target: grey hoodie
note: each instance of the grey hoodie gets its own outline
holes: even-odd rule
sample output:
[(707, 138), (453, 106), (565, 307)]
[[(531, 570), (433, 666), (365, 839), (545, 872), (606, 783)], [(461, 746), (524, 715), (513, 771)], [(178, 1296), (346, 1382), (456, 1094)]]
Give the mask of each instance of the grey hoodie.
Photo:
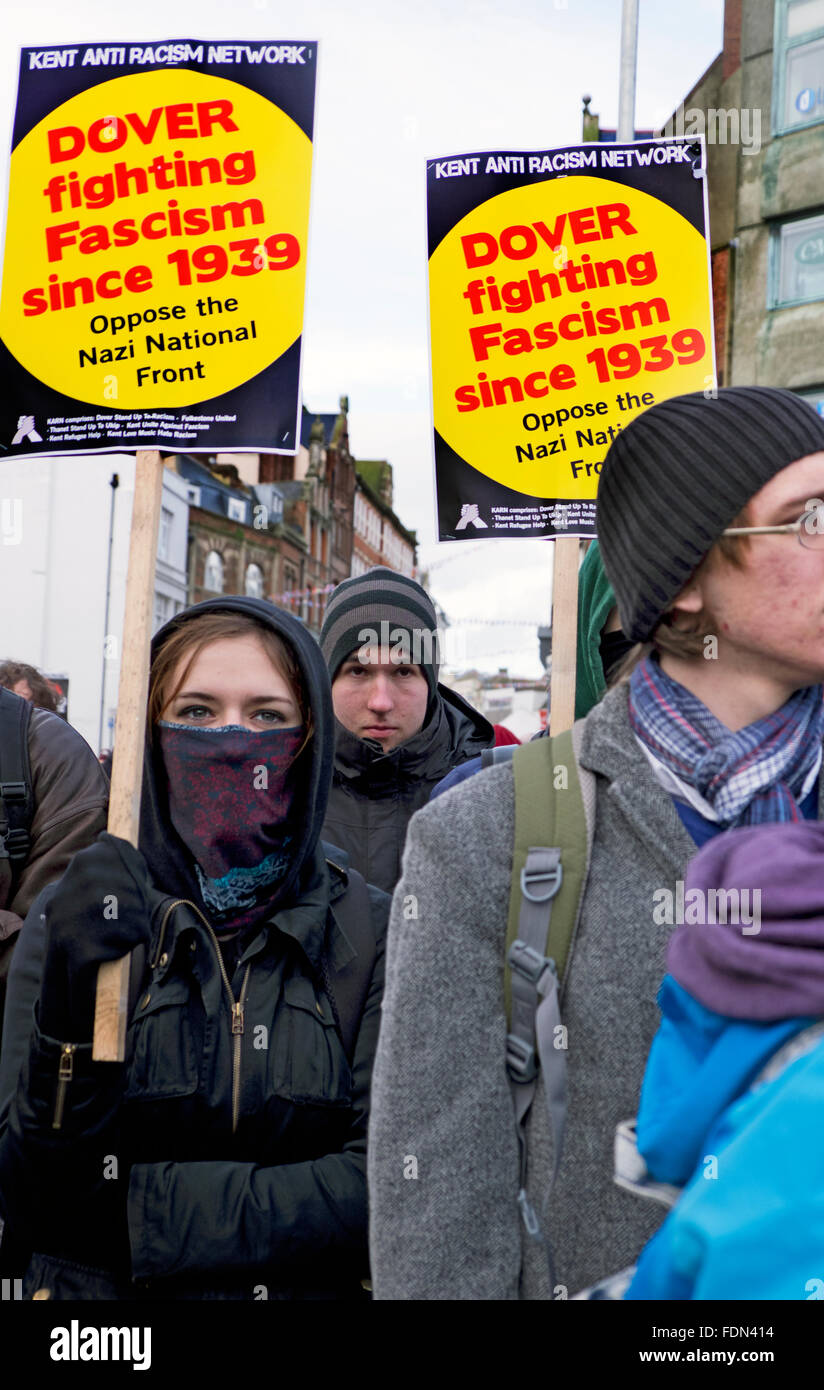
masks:
[[(646, 1056), (659, 1020), (656, 1004), (671, 928), (653, 922), (654, 891), (674, 888), (695, 848), (668, 795), (658, 784), (628, 725), (626, 686), (609, 692), (586, 718), (581, 761), (596, 774), (596, 824), (590, 873), (562, 1002), (562, 1018), (568, 1029), (568, 1111), (564, 1154), (546, 1225), (551, 1235), (558, 1284), (551, 1289), (544, 1254), (524, 1233), (516, 1201), (519, 1171), (513, 1111), (504, 1065), (506, 1028), (502, 984), (514, 823), (512, 766), (494, 767), (440, 797), (413, 817), (391, 913), (382, 1022), (373, 1080), (369, 1151), (371, 1268), (377, 1299), (561, 1299), (634, 1262), (665, 1213), (613, 1184), (613, 1140), (616, 1125), (636, 1113)], [(540, 1212), (553, 1164), (543, 1088), (539, 1084), (528, 1124), (528, 1193)]]

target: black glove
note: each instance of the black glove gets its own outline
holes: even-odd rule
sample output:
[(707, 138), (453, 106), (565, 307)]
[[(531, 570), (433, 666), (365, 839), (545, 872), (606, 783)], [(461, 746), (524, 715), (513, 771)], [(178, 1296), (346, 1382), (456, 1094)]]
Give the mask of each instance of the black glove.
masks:
[(141, 942), (150, 943), (150, 916), (149, 895), (152, 885), (143, 855), (126, 841), (103, 831), (94, 844), (75, 854), (46, 907), (45, 959), (39, 1006), (40, 1032), (59, 1041), (86, 1042), (92, 1039), (98, 967), (105, 961), (119, 959)]

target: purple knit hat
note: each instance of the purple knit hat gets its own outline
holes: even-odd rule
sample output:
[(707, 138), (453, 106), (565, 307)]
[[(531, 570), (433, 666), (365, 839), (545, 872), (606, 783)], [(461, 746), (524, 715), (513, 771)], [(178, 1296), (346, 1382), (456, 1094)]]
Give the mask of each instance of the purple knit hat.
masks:
[[(667, 968), (678, 983), (710, 1010), (732, 1018), (766, 1022), (801, 1016), (824, 1017), (824, 823), (804, 822), (732, 830), (711, 839), (689, 863), (685, 881), (685, 917), (692, 901), (699, 912), (703, 904), (703, 924), (678, 926), (670, 942)], [(712, 923), (709, 907), (714, 902), (718, 919), (721, 900), (711, 894), (726, 889), (729, 920), (733, 904), (744, 905), (748, 923)], [(695, 888), (703, 897), (689, 898)]]

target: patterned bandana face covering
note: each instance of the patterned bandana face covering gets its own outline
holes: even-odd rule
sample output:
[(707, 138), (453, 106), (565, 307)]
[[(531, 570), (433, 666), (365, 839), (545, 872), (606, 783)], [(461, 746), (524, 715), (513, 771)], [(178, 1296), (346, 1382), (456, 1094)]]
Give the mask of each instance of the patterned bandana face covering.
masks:
[(203, 899), (213, 926), (239, 928), (258, 920), (289, 867), (293, 837), (289, 821), (293, 795), (290, 769), (304, 736), (301, 727), (255, 731), (238, 726), (202, 728), (159, 720), (159, 740), (168, 781), (169, 811), (173, 826), (192, 855)]
[(695, 695), (669, 677), (654, 658), (648, 657), (635, 668), (630, 679), (629, 720), (636, 734), (658, 759), (710, 804), (724, 827), (803, 820), (797, 801), (808, 774), (820, 756), (824, 726), (824, 692), (820, 684), (797, 690), (779, 710), (734, 733), (721, 723)]

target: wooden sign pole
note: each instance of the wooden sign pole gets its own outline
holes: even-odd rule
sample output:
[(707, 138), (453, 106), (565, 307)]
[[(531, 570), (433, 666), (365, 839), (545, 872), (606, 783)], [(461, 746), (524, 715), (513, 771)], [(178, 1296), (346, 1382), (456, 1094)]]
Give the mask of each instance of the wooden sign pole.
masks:
[[(163, 467), (159, 451), (140, 451), (137, 455), (121, 660), (107, 829), (112, 834), (138, 845), (140, 802), (141, 794), (156, 553), (162, 495)], [(102, 964), (98, 974), (92, 1058), (97, 1061), (123, 1061), (125, 1054), (130, 954), (118, 960)]]
[(550, 693), (550, 733), (554, 735), (570, 728), (574, 721), (577, 653), (577, 612), (579, 541), (576, 537), (562, 536), (554, 540), (554, 554), (552, 617), (552, 654)]

